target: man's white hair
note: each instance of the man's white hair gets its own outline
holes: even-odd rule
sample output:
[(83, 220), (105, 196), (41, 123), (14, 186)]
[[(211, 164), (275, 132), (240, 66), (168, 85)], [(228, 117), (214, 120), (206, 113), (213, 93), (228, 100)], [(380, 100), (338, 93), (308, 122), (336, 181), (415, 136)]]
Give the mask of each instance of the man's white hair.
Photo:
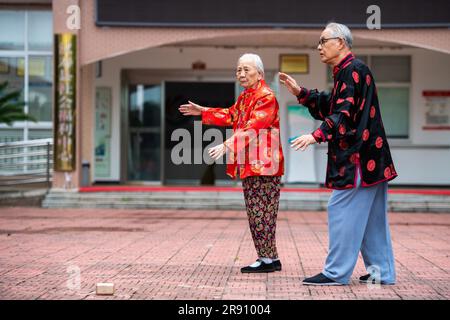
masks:
[(353, 48), (352, 47), (353, 40), (352, 35), (350, 30), (347, 26), (338, 23), (332, 22), (333, 23), (328, 23), (325, 28), (325, 29), (329, 29), (331, 32), (331, 37), (338, 37), (343, 39), (349, 49)]
[(238, 63), (242, 61), (243, 60), (249, 60), (253, 62), (254, 63), (257, 70), (262, 76), (263, 79), (264, 77), (264, 66), (262, 60), (259, 55), (252, 53), (246, 53), (242, 55), (241, 55), (239, 59), (238, 58)]

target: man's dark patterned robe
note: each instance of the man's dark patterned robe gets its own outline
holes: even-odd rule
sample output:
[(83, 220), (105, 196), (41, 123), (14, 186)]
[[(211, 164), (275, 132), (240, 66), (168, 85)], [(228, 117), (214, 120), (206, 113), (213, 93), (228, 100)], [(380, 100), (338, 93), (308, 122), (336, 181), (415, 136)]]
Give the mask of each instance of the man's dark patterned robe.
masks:
[(328, 142), (328, 161), (326, 179), (326, 187), (334, 189), (348, 189), (356, 186), (356, 170), (360, 170), (363, 187), (374, 185), (383, 181), (393, 180), (397, 175), (392, 159), (381, 117), (376, 88), (373, 77), (368, 67), (361, 61), (355, 58), (350, 52), (333, 70), (334, 82), (334, 87), (331, 93), (309, 90), (302, 87), (299, 95), (297, 96), (299, 103), (307, 107), (310, 113), (315, 119), (323, 121), (320, 127), (312, 133), (318, 143)]

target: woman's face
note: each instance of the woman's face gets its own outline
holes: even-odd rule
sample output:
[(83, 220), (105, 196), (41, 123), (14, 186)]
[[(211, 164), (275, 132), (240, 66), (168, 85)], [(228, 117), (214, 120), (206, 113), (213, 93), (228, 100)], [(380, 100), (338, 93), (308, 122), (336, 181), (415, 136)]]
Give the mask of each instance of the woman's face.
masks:
[(253, 61), (244, 59), (239, 61), (237, 66), (236, 73), (236, 77), (242, 87), (246, 88), (255, 88), (258, 83), (262, 78), (262, 76), (257, 70), (255, 65)]

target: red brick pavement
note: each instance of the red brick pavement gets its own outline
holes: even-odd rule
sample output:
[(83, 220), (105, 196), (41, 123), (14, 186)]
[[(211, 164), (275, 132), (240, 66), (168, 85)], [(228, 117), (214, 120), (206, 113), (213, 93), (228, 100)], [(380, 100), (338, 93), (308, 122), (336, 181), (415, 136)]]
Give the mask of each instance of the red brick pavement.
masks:
[[(284, 271), (267, 274), (240, 274), (240, 267), (252, 262), (256, 258), (244, 211), (210, 211), (71, 209), (9, 208), (2, 207), (0, 213), (0, 299), (249, 299), (450, 299), (450, 214), (421, 214), (391, 213), (390, 218), (398, 280), (395, 286), (369, 287), (357, 281), (358, 276), (366, 273), (360, 257), (349, 286), (337, 287), (311, 287), (301, 285), (301, 279), (321, 271), (327, 252), (327, 235), (326, 212), (280, 212), (277, 233), (278, 248)], [(114, 296), (95, 296), (96, 282), (113, 282), (117, 288)]]

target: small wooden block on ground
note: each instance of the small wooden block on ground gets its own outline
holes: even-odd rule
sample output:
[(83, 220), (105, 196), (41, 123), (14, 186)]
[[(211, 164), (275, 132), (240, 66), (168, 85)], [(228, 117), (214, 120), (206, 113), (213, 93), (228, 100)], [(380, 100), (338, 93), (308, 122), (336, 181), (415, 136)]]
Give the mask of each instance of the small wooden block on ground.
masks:
[(114, 284), (112, 283), (97, 283), (96, 288), (96, 294), (99, 295), (113, 295), (114, 293)]

